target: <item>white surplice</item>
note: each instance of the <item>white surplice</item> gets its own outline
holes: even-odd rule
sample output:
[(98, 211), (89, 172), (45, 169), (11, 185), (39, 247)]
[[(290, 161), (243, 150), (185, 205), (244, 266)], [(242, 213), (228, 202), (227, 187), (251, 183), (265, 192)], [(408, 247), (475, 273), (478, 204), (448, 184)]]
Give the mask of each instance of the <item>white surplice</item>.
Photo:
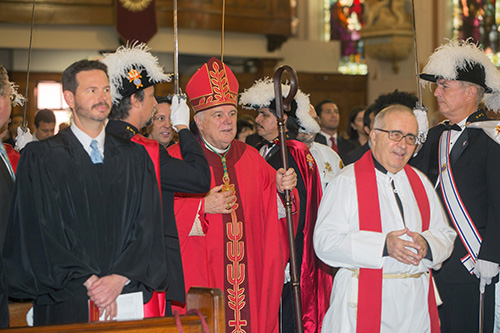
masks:
[[(395, 174), (385, 174), (377, 170), (376, 174), (382, 226), (382, 233), (359, 230), (357, 193), (353, 164), (344, 168), (336, 178), (329, 184), (321, 202), (314, 234), (314, 246), (317, 256), (330, 266), (341, 268), (335, 276), (330, 303), (330, 307), (323, 321), (323, 332), (355, 332), (356, 328), (357, 294), (358, 280), (350, 269), (369, 268), (378, 269), (383, 268), (383, 273), (413, 273), (427, 272), (429, 268), (439, 269), (443, 261), (450, 257), (456, 233), (449, 225), (442, 207), (432, 185), (422, 173), (416, 170), (424, 185), (430, 204), (430, 225), (428, 231), (422, 232), (420, 213), (406, 174), (403, 170)], [(383, 279), (381, 332), (430, 332), (430, 323), (427, 304), (428, 290), (428, 276), (424, 274), (417, 278)], [(428, 242), (433, 260), (423, 259), (418, 266), (404, 264), (383, 254), (386, 235), (391, 231), (402, 230), (406, 226), (412, 231), (420, 233)], [(394, 178), (394, 184), (401, 200), (404, 212), (404, 222), (398, 207), (390, 180)], [(403, 239), (412, 240), (404, 234)]]

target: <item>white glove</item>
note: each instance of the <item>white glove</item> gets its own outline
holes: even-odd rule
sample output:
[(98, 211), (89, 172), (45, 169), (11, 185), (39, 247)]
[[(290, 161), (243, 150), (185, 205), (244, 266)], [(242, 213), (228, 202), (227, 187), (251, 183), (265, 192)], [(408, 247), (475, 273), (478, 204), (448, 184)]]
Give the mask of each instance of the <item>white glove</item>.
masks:
[(26, 133), (20, 125), (17, 129), (17, 134), (15, 148), (17, 151), (21, 151), (25, 146), (25, 145), (33, 140), (33, 138), (30, 132), (29, 128), (26, 128)]
[(475, 265), (474, 269), (474, 273), (480, 280), (480, 292), (484, 294), (485, 286), (491, 284), (492, 280), (499, 272), (499, 265), (500, 264), (484, 260), (478, 259)]
[(173, 95), (171, 107), (171, 117), (170, 115), (172, 125), (177, 133), (178, 131), (177, 126), (182, 125), (189, 126), (190, 115), (190, 111), (187, 105), (186, 99), (185, 95), (175, 94), (177, 95)]

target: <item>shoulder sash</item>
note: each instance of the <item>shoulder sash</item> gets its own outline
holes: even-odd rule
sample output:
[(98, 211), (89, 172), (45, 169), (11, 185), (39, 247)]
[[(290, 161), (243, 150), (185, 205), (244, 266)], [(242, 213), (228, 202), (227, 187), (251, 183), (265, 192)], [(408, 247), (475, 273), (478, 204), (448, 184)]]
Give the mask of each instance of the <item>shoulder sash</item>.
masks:
[(441, 190), (444, 202), (449, 215), (462, 242), (468, 253), (468, 254), (461, 259), (463, 265), (466, 267), (470, 274), (472, 274), (475, 262), (481, 245), (482, 239), (473, 222), (465, 206), (462, 201), (456, 186), (450, 164), (449, 155), (451, 131), (448, 130), (443, 132), (440, 138), (439, 145), (439, 181), (441, 185)]

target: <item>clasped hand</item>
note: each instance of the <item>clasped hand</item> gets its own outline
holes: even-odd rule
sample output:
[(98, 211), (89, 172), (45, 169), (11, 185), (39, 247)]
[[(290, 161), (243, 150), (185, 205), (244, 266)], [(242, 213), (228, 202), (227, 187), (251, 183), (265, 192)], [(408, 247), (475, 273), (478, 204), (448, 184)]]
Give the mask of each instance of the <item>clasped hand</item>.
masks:
[[(421, 260), (426, 256), (428, 249), (428, 245), (424, 238), (420, 234), (411, 231), (407, 228), (401, 230), (393, 231), (387, 234), (386, 239), (386, 244), (389, 256), (405, 264), (418, 266)], [(401, 239), (400, 237), (406, 234), (412, 239), (412, 241)]]
[(105, 320), (111, 320), (115, 318), (117, 314), (117, 306), (116, 299), (121, 293), (128, 279), (122, 275), (113, 274), (99, 278), (95, 275), (93, 275), (83, 284), (87, 289), (89, 298), (99, 307), (99, 315), (100, 317), (104, 311), (105, 313)]

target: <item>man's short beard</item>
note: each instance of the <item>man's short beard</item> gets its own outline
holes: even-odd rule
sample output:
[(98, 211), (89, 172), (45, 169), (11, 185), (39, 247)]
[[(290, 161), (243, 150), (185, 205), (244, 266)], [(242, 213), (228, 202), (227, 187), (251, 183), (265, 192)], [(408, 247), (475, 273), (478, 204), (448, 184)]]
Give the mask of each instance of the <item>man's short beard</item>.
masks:
[[(101, 122), (106, 120), (109, 115), (109, 112), (108, 115), (104, 116), (103, 118), (101, 117), (93, 117), (89, 115), (89, 119), (96, 121), (100, 121)], [(80, 114), (80, 111), (83, 109), (77, 104), (76, 103), (74, 111), (78, 114)], [(92, 108), (93, 108), (100, 104), (95, 104), (97, 105), (93, 105)], [(108, 104), (106, 103), (105, 103), (106, 105)], [(109, 110), (109, 105), (108, 108)]]

